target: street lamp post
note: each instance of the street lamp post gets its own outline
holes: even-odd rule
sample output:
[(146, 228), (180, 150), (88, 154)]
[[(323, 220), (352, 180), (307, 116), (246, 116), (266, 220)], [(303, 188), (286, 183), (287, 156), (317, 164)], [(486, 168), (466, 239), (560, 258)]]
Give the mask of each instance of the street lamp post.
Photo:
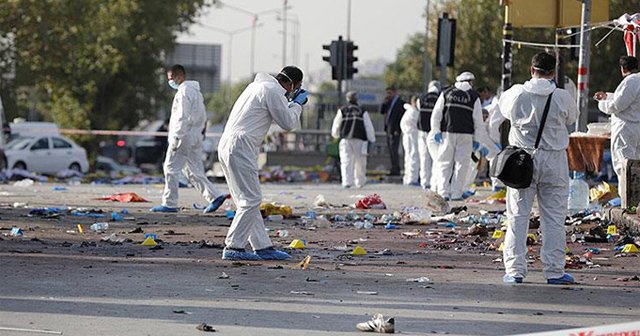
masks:
[(227, 76), (227, 80), (230, 85), (231, 83), (232, 61), (232, 51), (233, 39), (234, 35), (251, 30), (255, 31), (256, 28), (262, 26), (262, 24), (256, 25), (252, 25), (252, 26), (230, 31), (200, 23), (201, 26), (207, 29), (221, 33), (227, 35), (229, 38), (229, 47), (227, 63), (228, 71)]

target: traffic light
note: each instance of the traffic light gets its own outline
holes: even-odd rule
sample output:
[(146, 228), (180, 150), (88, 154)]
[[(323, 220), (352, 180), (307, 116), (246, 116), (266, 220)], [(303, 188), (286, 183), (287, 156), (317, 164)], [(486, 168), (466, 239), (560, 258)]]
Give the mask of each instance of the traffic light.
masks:
[(343, 43), (342, 39), (332, 41), (330, 45), (323, 45), (323, 50), (329, 50), (330, 56), (323, 56), (322, 59), (330, 64), (332, 68), (332, 80), (341, 80), (344, 78), (343, 73), (344, 64), (343, 59)]
[(359, 47), (351, 41), (346, 41), (345, 44), (345, 64), (346, 62), (345, 76), (343, 76), (347, 79), (352, 79), (354, 74), (358, 72), (358, 69), (354, 67), (354, 62), (358, 62), (358, 57), (353, 56), (354, 52)]

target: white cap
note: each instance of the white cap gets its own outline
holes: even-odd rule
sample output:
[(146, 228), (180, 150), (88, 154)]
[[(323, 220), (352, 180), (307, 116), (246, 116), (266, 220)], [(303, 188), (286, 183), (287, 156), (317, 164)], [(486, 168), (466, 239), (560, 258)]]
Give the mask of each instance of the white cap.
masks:
[(456, 81), (458, 82), (462, 82), (475, 80), (475, 76), (470, 72), (466, 71), (462, 73), (456, 77)]

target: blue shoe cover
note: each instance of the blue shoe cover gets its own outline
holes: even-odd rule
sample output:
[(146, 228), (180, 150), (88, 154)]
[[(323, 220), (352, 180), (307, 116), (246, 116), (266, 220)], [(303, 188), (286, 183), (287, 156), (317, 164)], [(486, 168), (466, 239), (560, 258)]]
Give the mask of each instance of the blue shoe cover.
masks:
[(547, 284), (560, 285), (576, 284), (575, 283), (574, 277), (567, 273), (565, 273), (562, 277), (558, 278), (551, 279), (547, 279)]
[(225, 260), (261, 260), (260, 255), (259, 257), (256, 253), (248, 252), (244, 250), (239, 250), (235, 249), (225, 248), (223, 251), (222, 255), (222, 259)]
[(160, 205), (161, 206), (156, 206), (150, 209), (151, 212), (157, 212), (174, 213), (178, 212), (178, 208), (176, 207), (171, 207)]
[(227, 196), (228, 195), (224, 194), (220, 196), (219, 196), (213, 201), (204, 209), (203, 213), (210, 213), (214, 212), (223, 204), (227, 197)]
[(283, 251), (277, 250), (272, 247), (263, 249), (259, 250), (254, 251), (261, 259), (266, 260), (286, 260), (291, 258), (291, 256), (287, 253)]

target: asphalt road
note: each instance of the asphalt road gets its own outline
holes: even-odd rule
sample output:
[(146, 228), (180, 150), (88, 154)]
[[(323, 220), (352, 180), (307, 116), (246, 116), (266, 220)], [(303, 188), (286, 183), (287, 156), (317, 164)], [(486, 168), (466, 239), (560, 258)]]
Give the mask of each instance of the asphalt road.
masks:
[[(640, 282), (616, 280), (640, 274), (640, 264), (635, 257), (615, 258), (609, 244), (591, 244), (604, 250), (594, 267), (571, 270), (581, 284), (573, 286), (549, 286), (544, 283), (539, 259), (532, 259), (526, 284), (515, 286), (502, 285), (501, 253), (489, 248), (492, 239), (461, 236), (468, 224), (451, 229), (436, 225), (404, 225), (395, 230), (386, 230), (380, 226), (365, 231), (347, 224), (315, 229), (301, 224), (299, 219), (266, 223), (277, 245), (286, 246), (294, 237), (308, 241), (308, 249), (292, 251), (294, 261), (237, 263), (220, 260), (221, 247), (229, 222), (222, 214), (202, 215), (191, 204), (203, 202), (193, 189), (181, 189), (181, 205), (186, 208), (178, 214), (151, 214), (146, 210), (160, 201), (161, 186), (68, 186), (68, 191), (53, 191), (53, 183), (28, 187), (1, 186), (0, 194), (0, 335), (38, 335), (47, 330), (68, 335), (203, 335), (194, 327), (203, 322), (212, 325), (219, 335), (356, 335), (355, 324), (369, 319), (371, 314), (380, 313), (396, 318), (396, 333), (411, 335), (440, 334), (471, 335), (503, 335), (636, 321), (640, 320), (638, 305)], [(290, 204), (296, 214), (305, 214), (319, 193), (333, 204), (353, 204), (358, 196), (379, 193), (390, 209), (369, 211), (374, 214), (391, 213), (405, 207), (420, 206), (422, 193), (419, 189), (387, 184), (371, 184), (360, 190), (344, 190), (335, 185), (268, 184), (263, 186), (265, 200)], [(91, 232), (88, 228), (96, 219), (64, 215), (57, 218), (28, 217), (29, 208), (13, 208), (15, 202), (33, 207), (48, 206), (93, 207), (109, 211), (127, 210), (132, 218), (122, 222), (112, 222), (105, 233)], [(94, 199), (118, 192), (136, 192), (151, 203), (111, 203)], [(154, 250), (139, 245), (146, 233), (156, 233), (163, 249)], [(503, 205), (469, 205), (469, 212), (501, 209)], [(312, 255), (308, 270), (290, 268), (307, 255)], [(368, 251), (367, 256), (352, 256), (347, 253), (358, 244)], [(110, 243), (100, 239), (114, 233), (130, 242)], [(9, 228), (21, 227), (25, 233), (23, 237), (9, 237)], [(349, 209), (317, 210), (323, 214), (347, 213)], [(570, 244), (573, 253), (582, 253), (586, 246)], [(287, 229), (289, 237), (276, 237), (276, 230)], [(401, 233), (421, 231), (419, 237), (409, 238)], [(407, 280), (426, 276), (430, 281), (421, 283)], [(76, 224), (82, 224), (86, 233), (78, 234)], [(489, 193), (485, 189), (474, 199), (482, 199)], [(9, 331), (12, 327), (31, 331)], [(390, 255), (377, 252), (390, 249)]]

